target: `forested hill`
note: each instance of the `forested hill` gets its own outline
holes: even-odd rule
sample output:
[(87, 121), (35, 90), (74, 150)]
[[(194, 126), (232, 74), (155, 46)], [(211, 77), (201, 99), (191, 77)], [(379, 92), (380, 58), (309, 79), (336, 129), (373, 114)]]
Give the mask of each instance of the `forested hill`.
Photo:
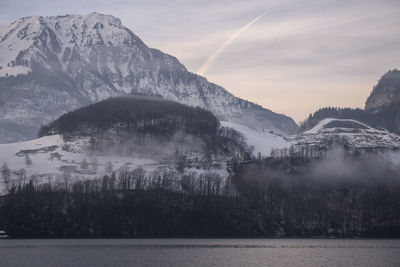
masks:
[(183, 130), (187, 133), (197, 135), (215, 135), (219, 127), (219, 120), (210, 112), (200, 108), (196, 108), (170, 101), (157, 96), (135, 95), (128, 96), (111, 98), (79, 109), (65, 114), (58, 119), (48, 125), (42, 127), (39, 132), (39, 136), (54, 134), (61, 134), (65, 135), (70, 134), (85, 135), (112, 129), (125, 130), (130, 132), (169, 136), (173, 135), (177, 130)]
[(363, 122), (372, 126), (377, 126), (375, 122), (375, 116), (361, 109), (344, 108), (330, 107), (326, 107), (318, 110), (312, 114), (310, 114), (308, 118), (300, 125), (300, 131), (306, 131), (311, 129), (324, 119), (328, 118), (347, 119), (353, 119), (358, 121)]
[[(220, 122), (210, 111), (197, 107), (193, 107), (164, 99), (160, 96), (130, 95), (107, 99), (65, 114), (48, 125), (41, 127), (38, 136), (61, 134), (64, 140), (81, 140), (86, 143), (86, 148), (95, 154), (110, 154), (112, 150), (118, 154), (128, 155), (137, 154), (147, 155), (150, 150), (159, 155), (154, 149), (164, 147), (163, 152), (167, 158), (176, 154), (178, 150), (187, 154), (199, 153), (204, 156), (214, 157), (219, 155), (223, 158), (237, 156), (246, 158), (251, 152), (242, 135), (234, 130), (220, 127)], [(83, 141), (86, 138), (90, 138), (90, 140)]]
[(311, 114), (309, 116), (304, 122), (300, 124), (300, 128), (299, 129), (301, 132), (306, 131), (311, 129), (324, 119), (328, 118), (347, 119), (351, 119), (359, 121), (367, 124), (373, 127), (378, 128), (384, 128), (394, 133), (400, 134), (400, 107), (399, 103), (394, 103), (386, 106), (377, 112), (372, 112), (360, 109), (329, 107), (322, 108)]

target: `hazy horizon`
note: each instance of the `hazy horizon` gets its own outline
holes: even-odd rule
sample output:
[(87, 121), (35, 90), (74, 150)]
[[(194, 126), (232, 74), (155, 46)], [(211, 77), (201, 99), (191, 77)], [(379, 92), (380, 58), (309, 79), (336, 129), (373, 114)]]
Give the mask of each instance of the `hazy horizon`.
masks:
[[(357, 107), (363, 108), (367, 97), (380, 77), (390, 69), (399, 68), (400, 50), (400, 18), (398, 14), (400, 10), (400, 2), (396, 1), (346, 1), (272, 1), (266, 3), (258, 0), (248, 4), (240, 1), (221, 1), (215, 2), (207, 0), (190, 2), (179, 0), (165, 2), (157, 0), (147, 1), (72, 1), (67, 5), (46, 0), (39, 3), (32, 1), (2, 1), (2, 8), (0, 12), (0, 25), (8, 24), (23, 16), (38, 15), (86, 14), (94, 11), (111, 15), (121, 18), (123, 24), (129, 28), (143, 40), (148, 46), (159, 49), (176, 57), (192, 72), (197, 72), (201, 69), (207, 79), (224, 87), (235, 95), (257, 103), (276, 112), (291, 116), (298, 123), (317, 109), (324, 106)], [(213, 55), (206, 68), (200, 68)]]

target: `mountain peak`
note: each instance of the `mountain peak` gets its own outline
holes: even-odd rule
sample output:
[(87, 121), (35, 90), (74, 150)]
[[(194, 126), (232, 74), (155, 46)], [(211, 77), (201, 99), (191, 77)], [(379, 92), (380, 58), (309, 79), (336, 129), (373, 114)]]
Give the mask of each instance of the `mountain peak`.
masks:
[(86, 22), (88, 24), (94, 24), (98, 22), (104, 22), (108, 24), (119, 25), (117, 26), (122, 26), (121, 20), (117, 17), (108, 14), (104, 14), (97, 12), (92, 12), (85, 15), (74, 14), (70, 14), (51, 16), (26, 16), (19, 19), (11, 23), (11, 25), (16, 25), (22, 22), (29, 22), (27, 23), (46, 21), (65, 21), (70, 20)]
[(50, 52), (53, 56), (57, 56), (60, 62), (68, 60), (74, 50), (84, 58), (89, 58), (93, 47), (100, 47), (105, 46), (109, 47), (128, 46), (143, 45), (141, 40), (128, 29), (122, 26), (121, 20), (113, 16), (93, 12), (86, 15), (41, 16), (32, 16), (22, 18), (6, 26), (0, 27), (0, 51), (7, 51), (4, 53), (0, 54), (0, 77), (15, 76), (22, 74), (26, 74), (31, 71), (32, 59), (41, 60)]
[(114, 16), (97, 12), (92, 12), (85, 15), (77, 15), (69, 14), (56, 16), (52, 16), (42, 17), (46, 20), (53, 21), (58, 21), (60, 24), (63, 20), (65, 22), (64, 23), (68, 21), (73, 21), (73, 23), (84, 24), (85, 24), (90, 28), (94, 27), (96, 24), (111, 25), (122, 27), (122, 23), (120, 19)]
[(122, 26), (121, 20), (118, 18), (111, 15), (99, 13), (97, 12), (92, 12), (84, 16), (86, 21), (101, 21), (106, 22), (109, 24), (113, 24), (118, 26)]

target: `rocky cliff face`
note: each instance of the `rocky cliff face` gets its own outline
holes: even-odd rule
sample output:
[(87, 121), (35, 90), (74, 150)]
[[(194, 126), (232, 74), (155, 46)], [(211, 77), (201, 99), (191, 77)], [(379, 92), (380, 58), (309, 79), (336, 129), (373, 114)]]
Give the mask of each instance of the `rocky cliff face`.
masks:
[(365, 109), (368, 111), (376, 112), (395, 103), (400, 103), (400, 71), (396, 69), (388, 72), (381, 77), (377, 85), (373, 89), (372, 94), (367, 98)]
[(385, 128), (393, 132), (400, 134), (400, 70), (395, 69), (388, 72), (381, 77), (377, 85), (373, 89), (372, 93), (368, 98), (366, 102), (365, 110), (370, 113), (374, 114), (377, 118), (377, 122)]
[(66, 112), (113, 96), (137, 93), (160, 95), (168, 99), (193, 106), (198, 106), (211, 111), (221, 120), (236, 122), (252, 127), (273, 130), (284, 134), (296, 131), (297, 126), (291, 118), (273, 112), (253, 103), (237, 98), (221, 87), (208, 81), (203, 77), (191, 73), (174, 57), (148, 47), (133, 33), (121, 24), (119, 19), (112, 16), (92, 13), (85, 16), (72, 15), (48, 17), (24, 17), (0, 29), (0, 142), (9, 142), (29, 139), (34, 137), (39, 127)]

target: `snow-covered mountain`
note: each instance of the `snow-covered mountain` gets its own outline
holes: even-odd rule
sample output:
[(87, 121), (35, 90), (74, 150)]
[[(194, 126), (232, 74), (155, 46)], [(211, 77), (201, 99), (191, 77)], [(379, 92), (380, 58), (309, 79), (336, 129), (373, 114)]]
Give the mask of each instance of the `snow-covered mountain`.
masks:
[(293, 142), (299, 147), (305, 147), (307, 146), (311, 148), (323, 149), (327, 148), (334, 143), (339, 143), (350, 149), (377, 150), (395, 150), (400, 148), (400, 136), (399, 136), (384, 129), (379, 129), (373, 128), (366, 124), (352, 119), (346, 119), (326, 118), (321, 121), (313, 128), (298, 135), (292, 136)]
[(238, 123), (254, 128), (262, 128), (286, 134), (296, 131), (297, 126), (291, 118), (273, 112), (253, 103), (237, 98), (221, 87), (208, 81), (203, 77), (191, 73), (174, 57), (148, 47), (116, 17), (92, 12), (86, 16), (74, 15), (43, 17), (38, 16), (22, 18), (8, 25), (0, 27), (0, 142), (9, 142), (34, 138), (39, 127), (66, 112), (110, 97), (132, 93), (156, 94), (175, 101), (193, 106), (197, 106), (210, 110), (221, 120)]

